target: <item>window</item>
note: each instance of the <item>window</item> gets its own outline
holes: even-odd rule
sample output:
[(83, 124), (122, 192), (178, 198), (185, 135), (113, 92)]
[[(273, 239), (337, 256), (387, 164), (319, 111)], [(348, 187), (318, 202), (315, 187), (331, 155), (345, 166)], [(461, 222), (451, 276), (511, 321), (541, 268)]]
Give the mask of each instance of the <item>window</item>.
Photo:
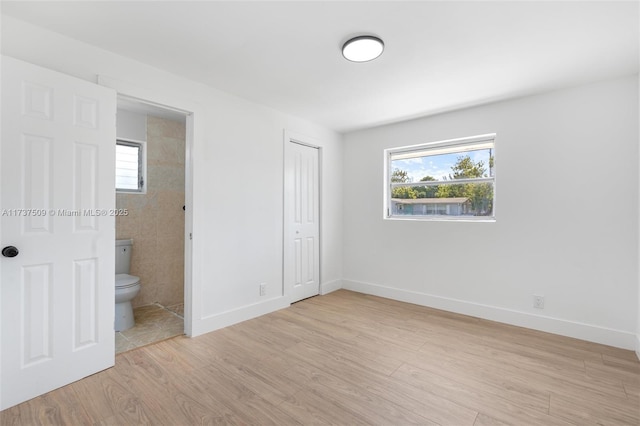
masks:
[(144, 192), (145, 185), (144, 154), (144, 144), (139, 142), (134, 142), (121, 140), (117, 140), (116, 145), (116, 192)]
[(396, 218), (491, 221), (495, 219), (495, 134), (422, 144), (385, 150), (386, 167), (385, 174), (385, 218)]

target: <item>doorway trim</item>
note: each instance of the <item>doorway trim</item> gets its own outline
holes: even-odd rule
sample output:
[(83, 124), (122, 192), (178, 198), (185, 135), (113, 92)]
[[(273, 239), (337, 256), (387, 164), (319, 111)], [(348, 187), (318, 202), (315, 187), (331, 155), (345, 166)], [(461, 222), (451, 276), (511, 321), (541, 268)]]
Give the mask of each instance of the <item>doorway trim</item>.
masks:
[(287, 237), (289, 229), (287, 210), (287, 166), (287, 159), (290, 154), (291, 144), (294, 143), (318, 150), (318, 192), (317, 196), (318, 208), (318, 239), (319, 243), (318, 260), (318, 295), (322, 294), (322, 258), (323, 240), (322, 235), (323, 225), (322, 205), (323, 179), (323, 146), (314, 138), (309, 136), (284, 129), (283, 134), (283, 207), (282, 266), (283, 296), (288, 303), (292, 303), (291, 299), (293, 291), (292, 286), (285, 281), (286, 276), (287, 258), (286, 252), (287, 248)]
[(200, 288), (193, 284), (199, 281), (194, 280), (193, 259), (193, 214), (194, 210), (193, 181), (193, 153), (194, 147), (197, 106), (191, 104), (182, 100), (175, 99), (171, 96), (167, 97), (154, 91), (143, 89), (109, 77), (98, 76), (98, 85), (109, 87), (117, 91), (117, 98), (147, 105), (175, 112), (185, 116), (185, 191), (184, 274), (184, 333), (191, 338), (194, 334), (194, 323), (200, 316), (200, 306), (194, 302), (200, 293)]

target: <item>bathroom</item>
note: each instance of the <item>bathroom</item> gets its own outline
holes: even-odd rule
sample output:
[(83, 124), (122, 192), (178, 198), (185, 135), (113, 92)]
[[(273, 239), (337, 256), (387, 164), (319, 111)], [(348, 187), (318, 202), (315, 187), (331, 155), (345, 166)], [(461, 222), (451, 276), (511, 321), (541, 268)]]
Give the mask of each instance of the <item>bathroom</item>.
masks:
[[(117, 115), (117, 144), (135, 148), (138, 156), (139, 182), (138, 188), (124, 188), (122, 183), (116, 185), (116, 208), (126, 214), (116, 216), (116, 240), (132, 240), (129, 274), (140, 279), (139, 292), (130, 300), (135, 320), (133, 327), (116, 331), (116, 354), (184, 333), (184, 296), (185, 152), (185, 116), (181, 113), (126, 99), (119, 99)], [(116, 330), (121, 328), (116, 319)], [(116, 318), (119, 311), (116, 306)]]

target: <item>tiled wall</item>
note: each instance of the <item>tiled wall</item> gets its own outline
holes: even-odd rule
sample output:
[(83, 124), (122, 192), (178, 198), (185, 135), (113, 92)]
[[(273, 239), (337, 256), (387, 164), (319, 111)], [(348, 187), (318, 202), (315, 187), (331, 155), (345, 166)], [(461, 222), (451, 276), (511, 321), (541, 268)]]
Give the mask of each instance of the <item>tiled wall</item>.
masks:
[(131, 274), (141, 277), (141, 291), (132, 302), (133, 307), (156, 303), (167, 306), (184, 302), (184, 221), (185, 125), (179, 122), (156, 117), (147, 116), (147, 194), (116, 194), (117, 209), (128, 209), (128, 215), (116, 217), (116, 239), (132, 238), (134, 240), (132, 257)]

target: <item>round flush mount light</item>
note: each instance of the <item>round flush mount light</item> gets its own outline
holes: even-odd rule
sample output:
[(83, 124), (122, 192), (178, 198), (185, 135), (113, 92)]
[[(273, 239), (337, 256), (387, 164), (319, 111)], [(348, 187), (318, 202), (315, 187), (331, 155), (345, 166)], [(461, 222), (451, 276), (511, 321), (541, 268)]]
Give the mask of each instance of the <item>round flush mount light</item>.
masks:
[(342, 55), (348, 60), (354, 62), (366, 62), (375, 59), (381, 55), (384, 49), (384, 43), (380, 38), (369, 35), (364, 35), (352, 38), (345, 43), (342, 48)]

